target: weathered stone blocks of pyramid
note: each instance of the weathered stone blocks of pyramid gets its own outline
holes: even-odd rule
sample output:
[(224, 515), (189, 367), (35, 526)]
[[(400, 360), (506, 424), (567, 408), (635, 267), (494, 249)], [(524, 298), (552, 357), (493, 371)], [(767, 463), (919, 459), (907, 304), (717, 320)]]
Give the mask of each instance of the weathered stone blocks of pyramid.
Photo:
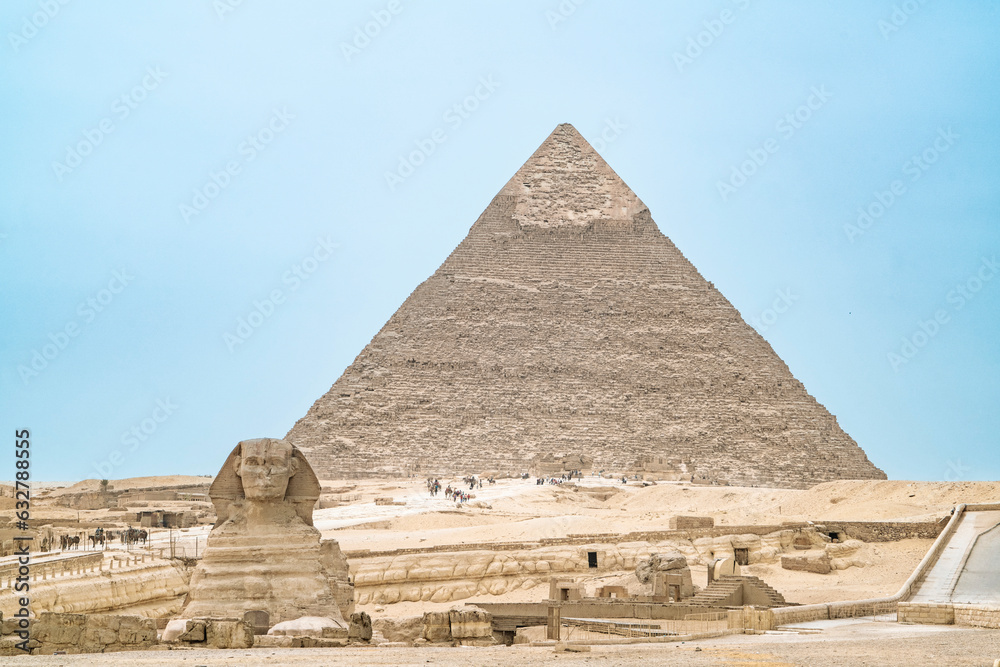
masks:
[(479, 473), (516, 474), (527, 470), (533, 457), (581, 455), (592, 458), (594, 470), (637, 470), (648, 460), (678, 461), (677, 471), (722, 482), (800, 488), (835, 479), (882, 479), (886, 477), (792, 374), (770, 346), (658, 228), (642, 202), (571, 125), (559, 125), (499, 193), (441, 267), (408, 298), (335, 383), (292, 428), (286, 438), (304, 450), (322, 478), (380, 475)]

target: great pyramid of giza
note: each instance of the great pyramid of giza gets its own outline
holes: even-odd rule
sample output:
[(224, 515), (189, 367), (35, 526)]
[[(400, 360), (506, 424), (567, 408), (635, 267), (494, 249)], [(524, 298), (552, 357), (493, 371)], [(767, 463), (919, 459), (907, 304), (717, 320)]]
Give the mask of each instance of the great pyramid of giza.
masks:
[(559, 125), (496, 196), (454, 251), (430, 278), (420, 284), (334, 384), (289, 431), (287, 438), (304, 451), (321, 479), (371, 475), (511, 474), (527, 471), (533, 459), (547, 455), (590, 457), (594, 470), (639, 471), (645, 466), (735, 484), (801, 488), (836, 479), (885, 479), (885, 475), (792, 374), (770, 346), (657, 228), (644, 204), (570, 124)]

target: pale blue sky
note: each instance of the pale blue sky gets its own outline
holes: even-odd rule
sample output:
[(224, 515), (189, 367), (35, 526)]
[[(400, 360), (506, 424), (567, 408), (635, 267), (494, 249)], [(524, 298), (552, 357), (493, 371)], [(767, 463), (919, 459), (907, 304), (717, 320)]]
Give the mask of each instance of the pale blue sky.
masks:
[[(499, 189), (558, 123), (572, 122), (645, 202), (661, 229), (767, 339), (795, 374), (892, 479), (999, 479), (1000, 269), (991, 265), (1000, 250), (1000, 48), (1000, 5), (994, 2), (610, 2), (558, 0), (486, 2), (286, 2), (189, 0), (160, 3), (5, 0), (0, 15), (0, 425), (33, 431), (33, 478), (66, 480), (174, 473), (213, 474), (238, 439), (283, 434), (335, 380), (411, 291), (444, 260)], [(386, 174), (428, 140), (435, 147), (407, 177), (388, 186)], [(238, 344), (241, 317), (260, 325)], [(856, 227), (860, 207), (874, 216)], [(269, 316), (251, 316), (256, 300)], [(0, 475), (13, 477), (12, 456)]]

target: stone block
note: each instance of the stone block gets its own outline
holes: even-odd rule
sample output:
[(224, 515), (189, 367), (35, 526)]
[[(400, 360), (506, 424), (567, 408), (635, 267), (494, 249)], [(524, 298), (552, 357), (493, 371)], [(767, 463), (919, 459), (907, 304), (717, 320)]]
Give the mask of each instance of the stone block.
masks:
[(832, 570), (831, 560), (827, 552), (821, 554), (797, 556), (781, 556), (781, 565), (783, 569), (810, 572), (821, 574), (829, 574)]
[(421, 636), (429, 642), (443, 642), (450, 641), (452, 637), (449, 612), (426, 612), (423, 616), (423, 624)]
[(177, 638), (178, 641), (190, 643), (198, 643), (207, 641), (206, 630), (206, 622), (202, 620), (191, 620), (185, 622), (185, 630)]
[(43, 643), (52, 644), (80, 644), (87, 619), (87, 615), (77, 614), (63, 614), (44, 612), (40, 616), (34, 634), (36, 639)]
[(629, 597), (628, 590), (625, 586), (608, 586), (602, 586), (597, 589), (596, 593), (596, 597), (601, 598), (613, 598), (620, 599)]
[(300, 618), (284, 621), (277, 624), (268, 630), (267, 634), (274, 636), (305, 636), (317, 638), (336, 639), (348, 639), (348, 629), (347, 624), (328, 617), (305, 616)]
[(135, 616), (120, 616), (118, 624), (118, 643), (125, 645), (139, 644), (146, 645), (156, 643), (157, 639), (157, 634), (154, 620)]
[(254, 642), (253, 628), (251, 624), (241, 619), (204, 619), (206, 623), (206, 643), (213, 648), (249, 648), (253, 646)]
[(0, 624), (0, 635), (10, 635), (26, 629), (21, 625), (22, 621), (27, 621), (27, 629), (30, 630), (37, 620), (33, 618), (25, 619), (21, 619), (14, 617), (10, 617), (6, 618), (3, 618)]
[(714, 518), (710, 517), (688, 516), (683, 516), (679, 515), (670, 518), (668, 527), (672, 530), (683, 530), (709, 528), (714, 527)]
[(65, 614), (44, 612), (33, 629), (40, 653), (60, 651), (75, 653), (109, 652), (147, 648), (157, 642), (155, 620), (134, 616)]
[(564, 580), (553, 577), (550, 581), (549, 599), (556, 600), (581, 600), (584, 596), (583, 585), (570, 580)]
[(451, 636), (456, 639), (479, 638), (492, 637), (492, 615), (478, 607), (465, 607), (450, 611)]
[(404, 618), (381, 618), (373, 620), (373, 631), (380, 633), (386, 642), (395, 643), (410, 643), (421, 637), (423, 626), (423, 615)]
[(360, 641), (367, 642), (371, 640), (372, 636), (372, 622), (370, 616), (365, 612), (355, 612), (350, 615), (349, 626), (349, 634), (348, 636), (351, 641)]

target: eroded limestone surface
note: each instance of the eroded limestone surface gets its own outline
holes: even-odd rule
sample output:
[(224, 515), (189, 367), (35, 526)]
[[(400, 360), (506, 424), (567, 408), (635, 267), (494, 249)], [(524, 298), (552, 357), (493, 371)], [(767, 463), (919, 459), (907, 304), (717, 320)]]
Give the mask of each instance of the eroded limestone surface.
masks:
[(241, 442), (232, 452), (210, 488), (209, 494), (218, 514), (218, 520), (208, 538), (205, 554), (191, 578), (189, 598), (180, 616), (184, 618), (243, 618), (247, 611), (268, 612), (270, 625), (307, 616), (327, 617), (347, 628), (344, 617), (353, 611), (353, 586), (348, 580), (347, 562), (334, 541), (321, 542), (319, 532), (312, 524), (312, 510), (320, 491), (318, 480), (301, 452), (282, 440), (260, 439)]
[(490, 472), (519, 474), (536, 455), (587, 455), (596, 469), (637, 470), (652, 459), (665, 472), (739, 484), (803, 488), (836, 479), (885, 479), (885, 475), (791, 373), (769, 345), (657, 227), (645, 206), (571, 125), (560, 125), (498, 194), (440, 268), (413, 292), (331, 388), (285, 436), (304, 451), (324, 479), (345, 476)]

